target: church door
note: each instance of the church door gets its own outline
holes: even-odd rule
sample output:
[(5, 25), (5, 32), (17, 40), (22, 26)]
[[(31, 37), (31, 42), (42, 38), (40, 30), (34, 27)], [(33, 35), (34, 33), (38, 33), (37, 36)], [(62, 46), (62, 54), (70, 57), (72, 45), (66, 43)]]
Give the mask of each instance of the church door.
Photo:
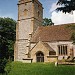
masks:
[(39, 62), (44, 62), (44, 54), (42, 52), (38, 52), (36, 55), (36, 61)]

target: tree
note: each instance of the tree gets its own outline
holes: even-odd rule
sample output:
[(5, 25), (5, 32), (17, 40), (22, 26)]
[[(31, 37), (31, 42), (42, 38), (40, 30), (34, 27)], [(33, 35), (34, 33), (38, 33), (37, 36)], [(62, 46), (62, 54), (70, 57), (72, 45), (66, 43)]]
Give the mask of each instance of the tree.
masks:
[(62, 11), (66, 13), (66, 12), (70, 13), (70, 12), (75, 10), (75, 0), (58, 0), (57, 5), (62, 5), (62, 6), (57, 8), (58, 11)]
[[(65, 13), (67, 12), (70, 13), (70, 12), (75, 10), (75, 0), (58, 0), (57, 4), (62, 5), (62, 6), (57, 8), (56, 10), (59, 11), (61, 11)], [(75, 44), (75, 31), (72, 33), (71, 39), (73, 40), (73, 44)], [(72, 25), (70, 26), (72, 30), (75, 30), (75, 26), (75, 25)]]
[(72, 34), (71, 39), (73, 40), (73, 44), (75, 44), (75, 23), (74, 25), (70, 25), (69, 28), (73, 31)]
[(3, 58), (10, 59), (8, 58), (13, 56), (13, 51), (14, 53), (13, 49), (13, 45), (15, 40), (15, 35), (16, 21), (15, 20), (8, 18), (0, 18), (0, 59), (5, 59)]
[(0, 73), (3, 73), (4, 71), (4, 69), (8, 59), (11, 60), (8, 58), (13, 58), (14, 48), (13, 50), (14, 46), (15, 36), (16, 25), (16, 21), (10, 18), (0, 18)]
[(43, 20), (43, 26), (47, 26), (54, 25), (54, 24), (51, 19), (45, 18)]

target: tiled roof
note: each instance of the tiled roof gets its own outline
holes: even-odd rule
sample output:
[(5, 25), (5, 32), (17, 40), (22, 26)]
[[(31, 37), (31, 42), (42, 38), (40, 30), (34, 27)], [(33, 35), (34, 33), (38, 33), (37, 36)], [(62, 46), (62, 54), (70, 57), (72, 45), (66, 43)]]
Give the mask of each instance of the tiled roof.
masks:
[(47, 26), (43, 27), (45, 26), (38, 27), (38, 28), (32, 36), (31, 41), (32, 42), (38, 42), (40, 37), (40, 40), (44, 42), (55, 41), (70, 41), (71, 39), (72, 32), (71, 28), (67, 27), (70, 25), (75, 25), (73, 24), (64, 24), (62, 25), (57, 25), (51, 26)]

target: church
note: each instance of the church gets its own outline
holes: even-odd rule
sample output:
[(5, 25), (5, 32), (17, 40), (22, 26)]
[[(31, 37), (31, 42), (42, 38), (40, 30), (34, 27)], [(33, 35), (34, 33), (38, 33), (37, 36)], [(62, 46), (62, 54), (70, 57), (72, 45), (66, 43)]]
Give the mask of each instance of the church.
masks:
[(20, 61), (26, 63), (44, 62), (56, 62), (57, 60), (68, 59), (68, 57), (75, 57), (75, 48), (73, 44), (73, 41), (71, 40), (72, 30), (66, 26), (71, 25), (73, 25), (73, 23), (71, 24), (53, 25), (49, 26), (42, 26), (43, 18), (43, 8), (41, 3), (37, 0), (19, 0), (18, 3), (18, 18), (16, 28), (16, 40), (14, 46), (14, 61)]

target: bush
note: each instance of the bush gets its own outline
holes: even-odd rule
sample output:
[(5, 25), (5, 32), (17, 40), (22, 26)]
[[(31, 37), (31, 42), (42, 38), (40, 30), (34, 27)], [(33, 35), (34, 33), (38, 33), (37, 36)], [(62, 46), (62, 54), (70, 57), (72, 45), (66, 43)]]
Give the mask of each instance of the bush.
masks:
[(6, 65), (7, 61), (5, 58), (4, 59), (0, 59), (0, 73), (4, 73), (6, 71), (4, 69)]
[(6, 65), (5, 69), (4, 69), (7, 75), (11, 70), (11, 62), (8, 62)]

